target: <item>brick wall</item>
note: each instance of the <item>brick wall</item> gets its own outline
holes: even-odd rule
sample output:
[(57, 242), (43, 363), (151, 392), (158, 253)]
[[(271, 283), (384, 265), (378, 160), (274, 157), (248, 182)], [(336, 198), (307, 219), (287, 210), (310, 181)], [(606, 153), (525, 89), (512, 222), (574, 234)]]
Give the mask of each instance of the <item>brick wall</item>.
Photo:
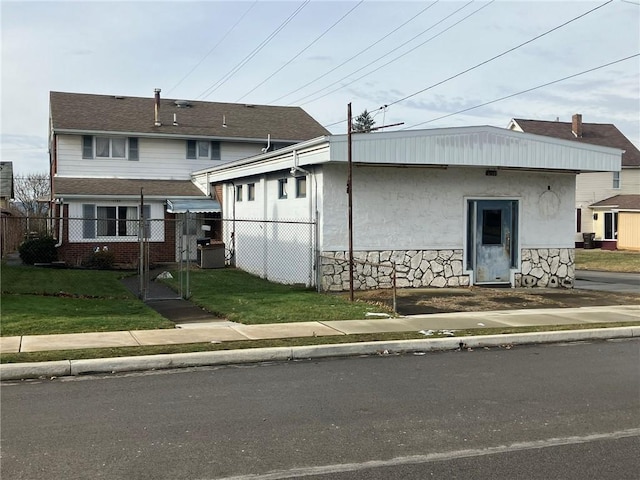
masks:
[[(62, 244), (58, 249), (58, 259), (71, 266), (81, 266), (92, 254), (98, 246), (101, 250), (105, 247), (114, 254), (115, 263), (133, 267), (137, 266), (140, 253), (140, 245), (137, 240), (126, 242), (112, 242), (96, 239), (87, 243), (69, 243), (69, 236), (68, 221), (63, 221), (63, 239)], [(149, 242), (149, 259), (151, 264), (160, 263), (171, 263), (176, 261), (175, 228), (175, 215), (165, 212), (164, 225), (164, 242)], [(64, 205), (64, 219), (68, 218), (68, 205)]]

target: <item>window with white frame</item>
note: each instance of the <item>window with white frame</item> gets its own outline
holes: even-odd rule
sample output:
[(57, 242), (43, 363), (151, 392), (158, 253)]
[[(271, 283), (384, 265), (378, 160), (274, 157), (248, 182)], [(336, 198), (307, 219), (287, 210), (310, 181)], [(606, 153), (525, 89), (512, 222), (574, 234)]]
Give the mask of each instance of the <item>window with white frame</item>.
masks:
[(611, 172), (613, 173), (612, 184), (612, 188), (615, 189), (620, 189), (621, 187), (620, 171), (614, 171), (616, 172)]
[[(88, 239), (94, 238), (117, 237), (137, 237), (139, 233), (139, 215), (137, 206), (104, 206), (92, 204), (83, 204), (83, 238)], [(145, 236), (149, 238), (150, 232), (150, 205), (144, 205), (145, 232)]]
[(303, 177), (296, 177), (296, 198), (305, 198), (306, 196), (306, 176), (301, 176)]
[(216, 141), (198, 140), (187, 140), (186, 143), (187, 150), (186, 155), (186, 159), (204, 159), (221, 160), (220, 142)]
[(242, 185), (237, 185), (236, 188), (236, 200), (237, 202), (241, 202), (243, 196)]
[(250, 201), (254, 201), (255, 199), (255, 183), (250, 183), (248, 184), (247, 185), (247, 200)]
[(286, 199), (287, 197), (287, 183), (288, 179), (286, 178), (280, 178), (282, 179), (278, 179), (278, 198), (281, 199)]
[(82, 156), (84, 159), (103, 158), (109, 158), (135, 160), (139, 160), (138, 138), (134, 137), (124, 137), (94, 136), (86, 135), (82, 137)]

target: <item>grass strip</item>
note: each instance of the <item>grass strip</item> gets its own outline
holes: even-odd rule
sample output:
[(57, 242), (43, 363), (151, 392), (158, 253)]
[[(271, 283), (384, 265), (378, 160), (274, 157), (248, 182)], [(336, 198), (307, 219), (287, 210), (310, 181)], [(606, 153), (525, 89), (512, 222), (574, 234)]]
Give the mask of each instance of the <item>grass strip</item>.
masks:
[(576, 249), (575, 260), (575, 269), (615, 272), (628, 273), (640, 273), (640, 252), (624, 251), (617, 250), (613, 251), (594, 249), (584, 250), (586, 249)]
[[(191, 296), (189, 300), (219, 317), (245, 324), (263, 324), (308, 321), (310, 317), (318, 321), (360, 319), (366, 318), (367, 313), (381, 312), (391, 314), (391, 309), (384, 304), (364, 301), (349, 302), (347, 294), (319, 294), (314, 290), (303, 286), (285, 285), (271, 282), (237, 269), (190, 270), (190, 282)], [(179, 279), (175, 271), (174, 278), (166, 281), (171, 285), (177, 286)]]
[[(362, 342), (443, 338), (446, 336), (437, 333), (428, 337), (416, 332), (405, 332), (377, 333), (318, 337), (304, 337), (281, 339), (255, 340), (248, 340), (218, 343), (202, 343), (92, 349), (67, 350), (17, 353), (0, 353), (0, 363), (12, 363), (37, 362), (102, 358), (166, 354), (231, 350), (272, 347), (287, 347), (338, 344)], [(622, 327), (635, 326), (635, 322), (614, 322), (607, 323), (535, 326), (521, 327), (502, 327), (475, 329), (465, 329), (455, 330), (456, 336), (501, 335), (523, 333)]]

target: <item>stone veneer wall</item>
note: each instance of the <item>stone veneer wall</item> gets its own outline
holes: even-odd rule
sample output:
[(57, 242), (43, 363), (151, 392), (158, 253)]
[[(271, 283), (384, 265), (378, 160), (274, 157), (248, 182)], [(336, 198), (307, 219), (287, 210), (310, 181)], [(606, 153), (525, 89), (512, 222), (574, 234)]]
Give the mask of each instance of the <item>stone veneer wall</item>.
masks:
[(573, 288), (575, 277), (575, 248), (569, 248), (555, 249), (521, 249), (521, 273), (515, 273), (515, 287), (558, 287)]
[[(463, 273), (463, 250), (388, 251), (354, 252), (354, 289), (359, 290), (387, 288), (392, 288), (392, 281), (393, 265), (396, 265), (396, 284), (398, 288), (415, 287), (446, 287), (469, 286), (469, 276)], [(349, 290), (349, 271), (348, 252), (339, 251), (337, 252), (322, 252), (321, 257), (321, 283), (323, 291), (342, 291)]]

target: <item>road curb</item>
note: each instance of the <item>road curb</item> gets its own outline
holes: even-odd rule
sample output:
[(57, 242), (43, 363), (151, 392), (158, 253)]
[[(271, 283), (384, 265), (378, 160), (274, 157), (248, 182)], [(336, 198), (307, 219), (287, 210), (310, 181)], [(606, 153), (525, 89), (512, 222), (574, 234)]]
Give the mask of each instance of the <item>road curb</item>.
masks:
[(467, 348), (497, 347), (501, 346), (554, 343), (640, 337), (640, 326), (620, 327), (548, 332), (533, 332), (516, 334), (489, 335), (374, 342), (288, 347), (276, 347), (236, 350), (106, 358), (47, 362), (37, 362), (0, 365), (0, 380), (16, 380), (36, 378), (152, 370), (279, 361), (398, 353), (442, 351)]

